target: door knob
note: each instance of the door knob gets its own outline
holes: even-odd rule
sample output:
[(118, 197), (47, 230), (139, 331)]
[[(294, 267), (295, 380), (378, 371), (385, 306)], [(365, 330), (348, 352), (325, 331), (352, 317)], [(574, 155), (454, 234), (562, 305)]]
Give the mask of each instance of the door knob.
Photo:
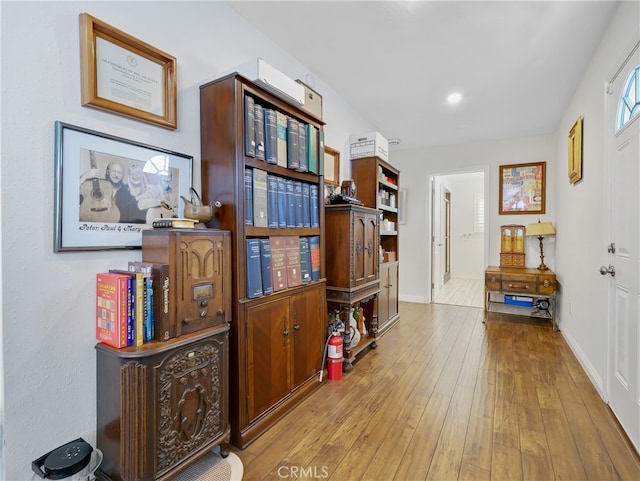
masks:
[(612, 275), (611, 276), (611, 277), (615, 277), (615, 267), (612, 265), (607, 266), (609, 267), (603, 266), (601, 266), (599, 270), (600, 274), (604, 276), (608, 274)]

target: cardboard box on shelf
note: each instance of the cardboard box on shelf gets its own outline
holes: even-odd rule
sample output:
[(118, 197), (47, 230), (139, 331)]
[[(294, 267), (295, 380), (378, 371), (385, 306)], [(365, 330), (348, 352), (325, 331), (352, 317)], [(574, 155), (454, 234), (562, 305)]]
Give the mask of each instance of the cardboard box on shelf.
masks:
[(387, 162), (389, 161), (389, 151), (388, 142), (379, 132), (372, 132), (364, 134), (350, 136), (350, 160), (365, 157), (377, 157)]

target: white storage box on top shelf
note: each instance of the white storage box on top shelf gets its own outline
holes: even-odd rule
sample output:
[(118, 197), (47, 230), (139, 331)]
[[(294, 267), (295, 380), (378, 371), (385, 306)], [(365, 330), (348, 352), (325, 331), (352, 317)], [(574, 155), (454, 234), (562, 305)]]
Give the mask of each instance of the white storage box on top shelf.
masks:
[(266, 62), (261, 57), (256, 60), (237, 66), (234, 70), (246, 78), (253, 81), (260, 86), (263, 87), (276, 96), (297, 107), (303, 106), (305, 102), (305, 89), (303, 85), (297, 82)]
[(365, 157), (377, 157), (387, 162), (389, 161), (389, 153), (388, 141), (379, 132), (372, 132), (364, 134), (350, 136), (350, 160)]

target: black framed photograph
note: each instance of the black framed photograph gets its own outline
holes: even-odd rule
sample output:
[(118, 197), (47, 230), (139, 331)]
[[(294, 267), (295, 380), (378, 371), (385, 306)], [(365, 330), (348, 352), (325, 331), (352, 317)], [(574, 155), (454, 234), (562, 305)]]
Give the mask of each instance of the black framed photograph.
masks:
[(55, 153), (54, 252), (115, 249), (141, 248), (143, 230), (151, 228), (154, 220), (160, 218), (183, 217), (184, 205), (180, 205), (180, 196), (188, 197), (191, 186), (193, 157), (56, 121), (55, 126)]

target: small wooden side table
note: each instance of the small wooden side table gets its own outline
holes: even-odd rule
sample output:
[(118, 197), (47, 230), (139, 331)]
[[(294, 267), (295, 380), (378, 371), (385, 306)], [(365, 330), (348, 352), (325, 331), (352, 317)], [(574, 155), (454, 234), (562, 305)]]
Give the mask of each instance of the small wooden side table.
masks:
[[(488, 313), (492, 312), (546, 319), (551, 319), (554, 331), (558, 330), (556, 319), (556, 303), (557, 285), (555, 272), (548, 270), (540, 270), (536, 268), (521, 268), (490, 266), (485, 270), (485, 283), (484, 322), (486, 322)], [(502, 300), (492, 299), (491, 293), (498, 295), (509, 296), (516, 298), (512, 303), (506, 303)], [(533, 305), (528, 306), (526, 301), (519, 300), (518, 297), (523, 297), (532, 300)]]

